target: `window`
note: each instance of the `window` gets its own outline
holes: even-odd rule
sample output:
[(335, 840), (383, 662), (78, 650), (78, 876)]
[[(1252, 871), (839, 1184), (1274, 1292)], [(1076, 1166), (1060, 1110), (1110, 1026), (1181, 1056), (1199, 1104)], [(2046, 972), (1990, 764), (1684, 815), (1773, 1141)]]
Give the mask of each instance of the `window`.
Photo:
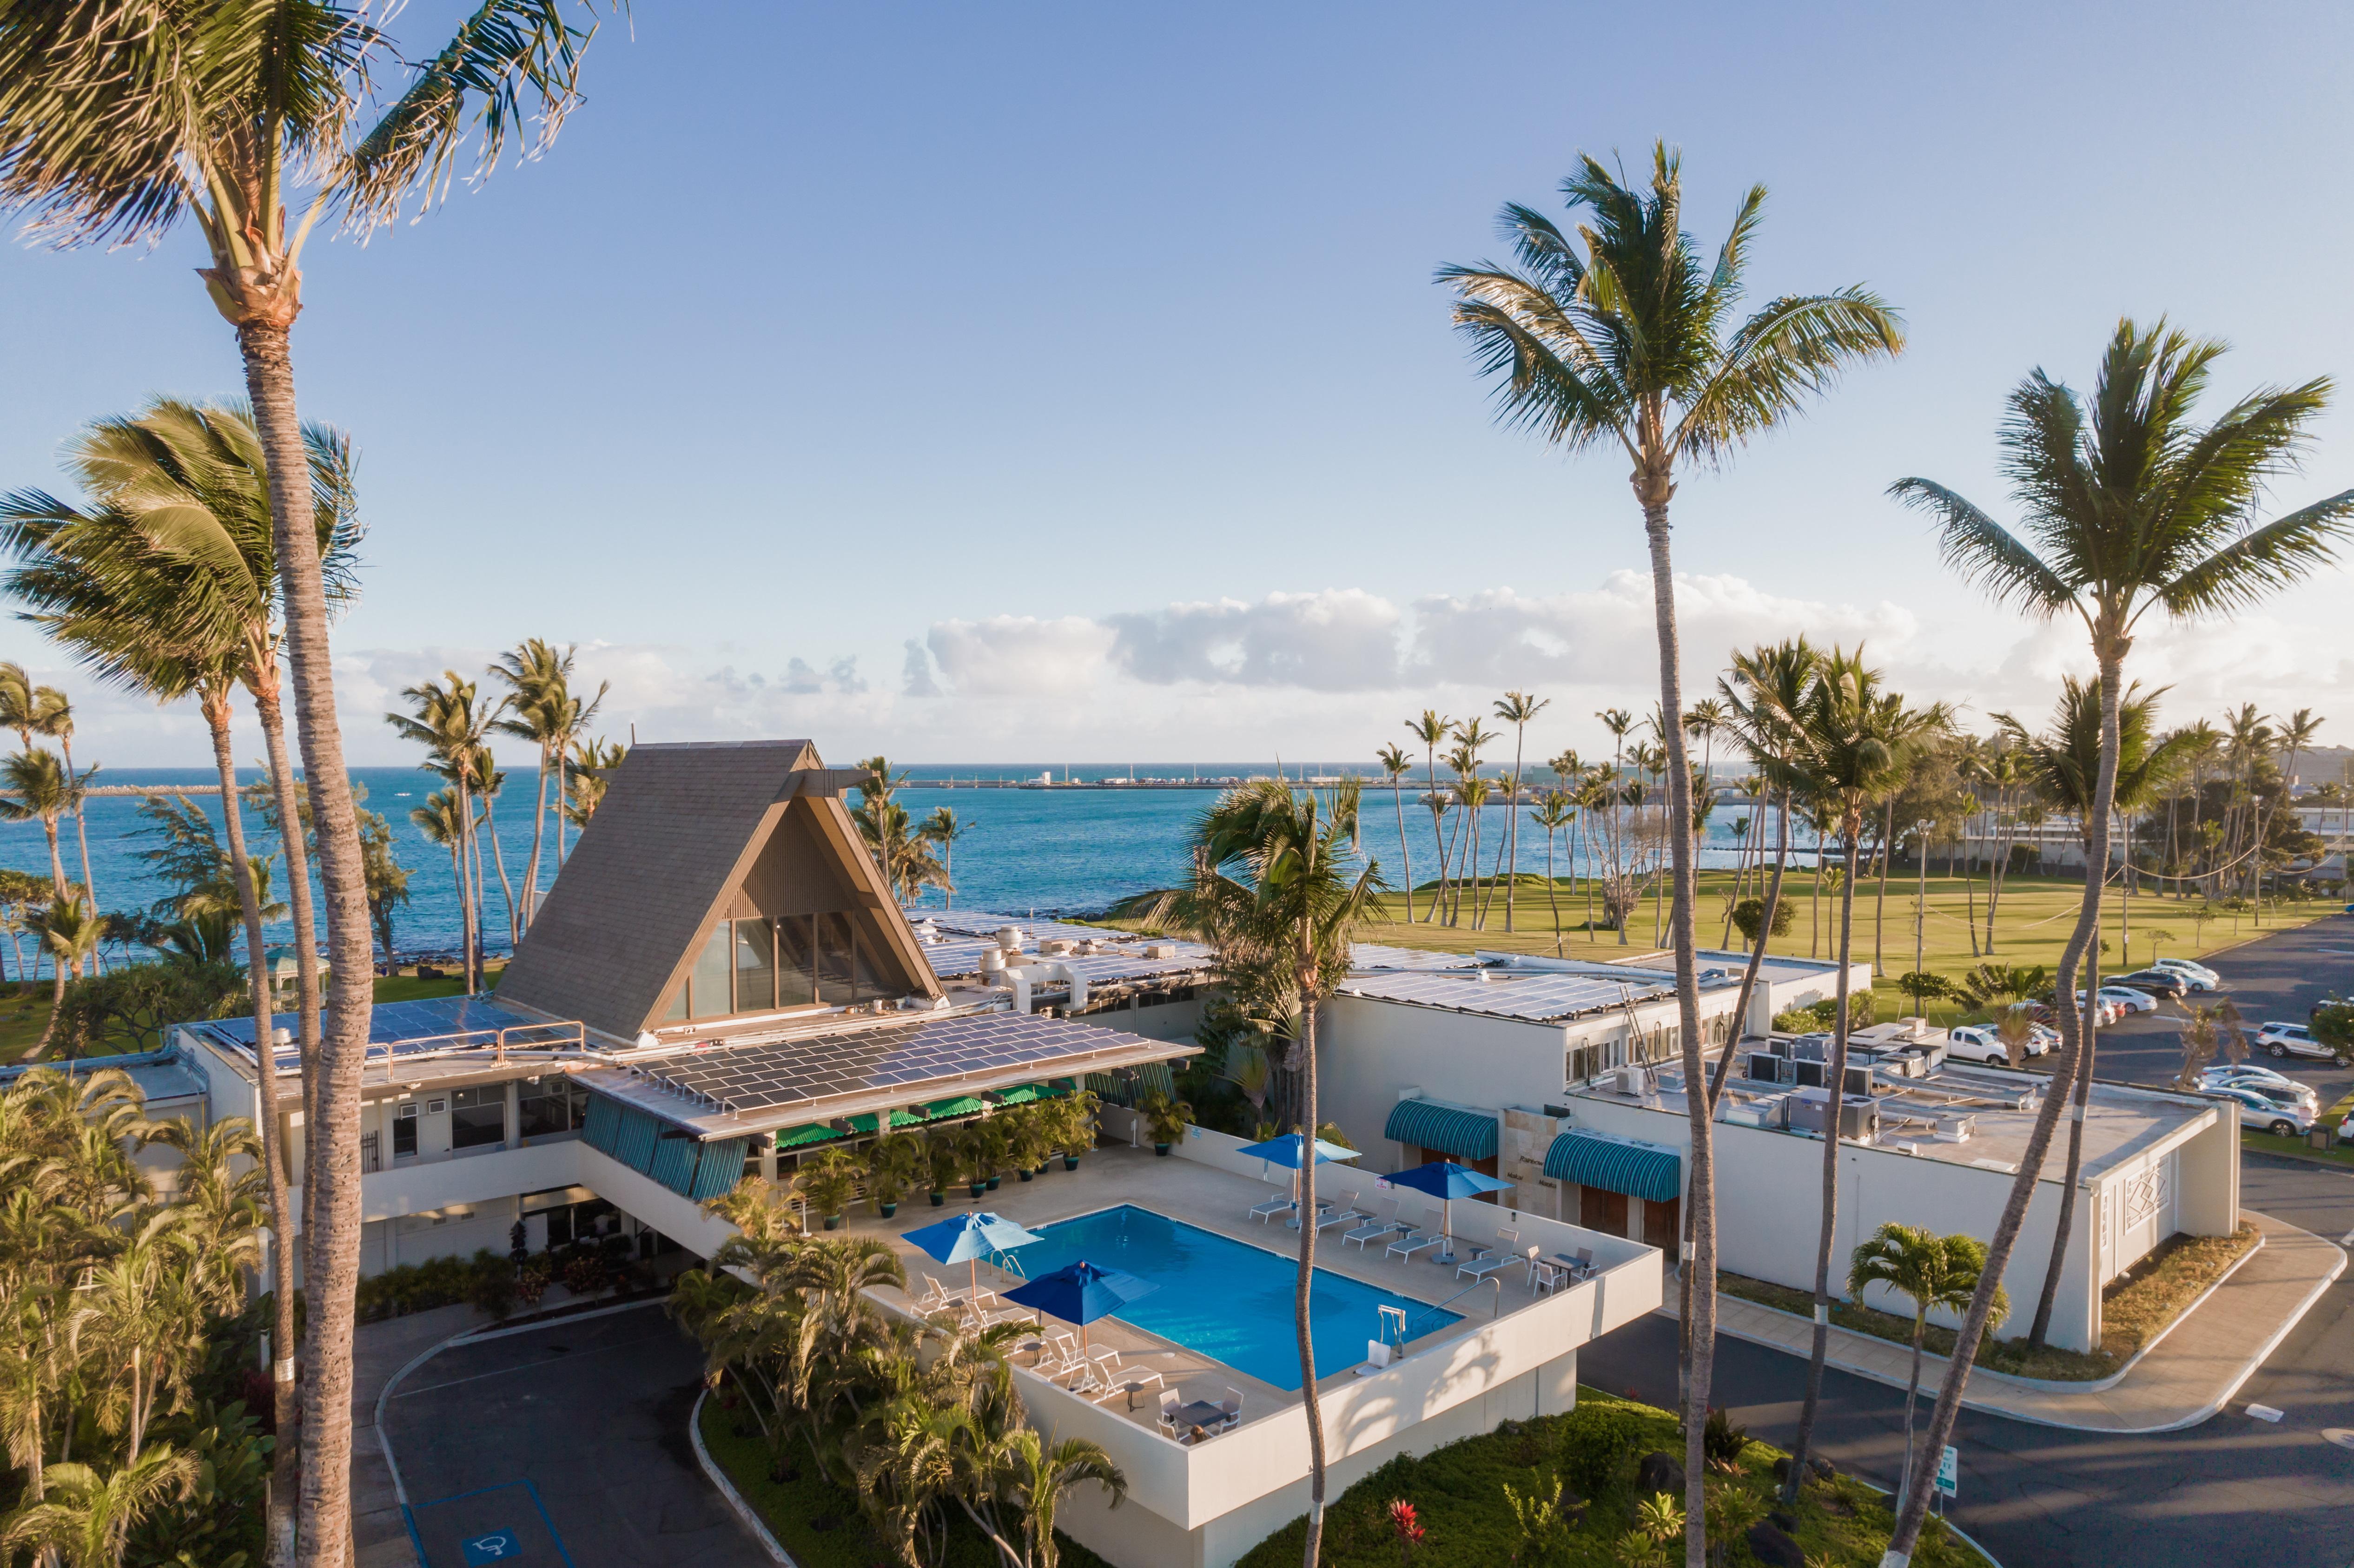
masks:
[(815, 959), (815, 917), (797, 915), (776, 922), (779, 948), (779, 1005), (785, 1006), (811, 1004), (817, 1001), (817, 968)]
[(418, 1135), (418, 1106), (413, 1101), (398, 1106), (393, 1123), (392, 1149), (395, 1159), (415, 1156), (419, 1152)]
[(742, 1013), (763, 1011), (776, 1006), (776, 937), (770, 922), (763, 917), (733, 921), (736, 1011)]
[(695, 1020), (724, 1016), (732, 1012), (730, 982), (731, 955), (731, 935), (728, 922), (722, 922), (716, 927), (701, 950), (696, 954), (690, 979), (690, 1013)]
[(502, 1144), (505, 1141), (506, 1087), (502, 1084), (456, 1089), (451, 1094), (451, 1145), (454, 1150)]
[(523, 1080), (518, 1086), (518, 1134), (524, 1138), (541, 1137), (579, 1128), (584, 1123), (588, 1091), (564, 1074), (552, 1074)]
[(683, 1022), (688, 1020), (688, 983), (683, 980), (677, 987), (663, 1014), (663, 1022), (666, 1023)]
[(854, 917), (842, 912), (817, 916), (819, 1001), (841, 1004), (874, 1000), (884, 995)]

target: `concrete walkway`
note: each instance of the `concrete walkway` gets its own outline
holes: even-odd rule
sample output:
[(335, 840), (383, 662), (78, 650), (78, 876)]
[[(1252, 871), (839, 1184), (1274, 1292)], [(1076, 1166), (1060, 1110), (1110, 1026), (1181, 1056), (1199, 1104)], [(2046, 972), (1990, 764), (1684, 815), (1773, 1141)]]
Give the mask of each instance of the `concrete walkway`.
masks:
[[(2027, 1423), (2079, 1431), (2126, 1434), (2160, 1432), (2195, 1425), (2221, 1410), (2348, 1265), (2339, 1246), (2267, 1215), (2244, 1210), (2242, 1217), (2262, 1231), (2264, 1245), (2106, 1388), (2052, 1389), (1985, 1372), (1968, 1381), (1961, 1403), (1970, 1408)], [(1811, 1353), (1812, 1323), (1804, 1319), (1730, 1296), (1719, 1295), (1719, 1331), (1804, 1359)], [(1910, 1347), (1833, 1326), (1830, 1330), (1828, 1365), (1900, 1388), (1909, 1382)], [(1934, 1398), (1949, 1368), (1946, 1358), (1924, 1353), (1921, 1375), (1924, 1398)], [(1661, 1313), (1674, 1316), (1676, 1292), (1671, 1288)]]

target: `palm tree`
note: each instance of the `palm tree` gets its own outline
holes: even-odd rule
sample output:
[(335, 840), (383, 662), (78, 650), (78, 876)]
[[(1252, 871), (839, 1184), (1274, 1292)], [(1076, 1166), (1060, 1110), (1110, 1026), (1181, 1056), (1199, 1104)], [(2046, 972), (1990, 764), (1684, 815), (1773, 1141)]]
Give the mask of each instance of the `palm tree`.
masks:
[(1578, 813), (1570, 797), (1561, 789), (1546, 790), (1532, 812), (1532, 821), (1546, 832), (1547, 887), (1556, 938), (1556, 955), (1562, 955), (1564, 949), (1558, 902), (1558, 889), (1554, 875), (1553, 844), (1556, 834), (1574, 825)]
[[(2292, 798), (2296, 783), (2296, 767), (2300, 754), (2311, 747), (2324, 720), (2307, 708), (2302, 708), (2280, 722), (2279, 741), (2287, 754), (2281, 769), (2283, 801)], [(2262, 847), (2272, 824), (2266, 821), (2258, 800), (2254, 841), (2260, 846), (2254, 864), (2255, 918), (2260, 925), (2262, 916)]]
[(334, 1080), (314, 1123), (334, 1129), (312, 1166), (319, 1224), (305, 1229), (313, 1255), (309, 1405), (300, 1552), (305, 1563), (339, 1560), (348, 1537), (352, 1302), (358, 1266), (357, 1088), (371, 1001), (370, 934), (356, 822), (334, 700), (325, 587), (320, 567), (292, 367), (291, 332), (302, 306), (301, 252), (323, 217), (364, 233), (446, 190), (462, 143), (474, 133), (479, 173), (497, 166), (520, 138), (546, 146), (574, 103), (586, 32), (567, 26), (555, 1), (486, 0), (439, 53), (419, 56), (404, 91), (376, 91), (370, 67), (403, 57), (367, 12), (331, 2), (293, 10), (252, 0), (196, 0), (163, 19), (92, 3), (0, 13), (0, 202), (30, 215), (36, 230), (61, 245), (155, 241), (186, 217), (202, 232), (213, 265), (200, 272), (214, 306), (235, 329), (267, 461), (304, 764), (314, 799), (332, 966), (325, 1065)]
[(442, 682), (425, 681), (402, 690), (400, 695), (412, 705), (410, 714), (387, 713), (386, 719), (403, 738), (427, 747), (433, 767), (455, 789), (455, 823), (459, 830), (460, 889), (465, 984), (470, 994), (481, 989), (481, 866), (473, 800), (478, 784), (486, 781), (490, 764), (486, 737), (491, 726), (502, 717), (509, 701), (504, 697), (485, 709), (477, 705), (478, 685), (445, 670)]
[(953, 845), (971, 832), (972, 823), (960, 821), (949, 807), (937, 807), (926, 820), (919, 832), (921, 839), (938, 846), (940, 852), (939, 882), (946, 909), (953, 907)]
[(1413, 885), (1410, 854), (1403, 810), (1402, 780), (1411, 769), (1410, 758), (1404, 748), (1390, 743), (1377, 749), (1376, 757), (1392, 786), (1396, 813), (1404, 874), (1405, 912), (1408, 923), (1413, 920)]
[(93, 909), (97, 905), (88, 846), (85, 816), (86, 783), (99, 770), (94, 767), (88, 775), (77, 775), (71, 757), (70, 743), (74, 728), (71, 703), (65, 694), (54, 688), (43, 687), (36, 690), (34, 709), (23, 715), (31, 733), (58, 741), (63, 756), (63, 770), (71, 792), (71, 809), (76, 827), (80, 859), (83, 875), (81, 885)]
[[(892, 841), (890, 812), (896, 806), (895, 794), (907, 781), (906, 771), (894, 775), (885, 757), (878, 754), (857, 764), (867, 777), (858, 785), (862, 803), (854, 814), (858, 816), (870, 849), (875, 853), (885, 888), (896, 893), (891, 855), (898, 845)], [(899, 810), (899, 821), (904, 824), (906, 813)], [(898, 836), (904, 842), (904, 832)]]
[[(1786, 422), (1851, 364), (1901, 351), (1903, 337), (1895, 313), (1862, 288), (1777, 299), (1736, 324), (1734, 320), (1766, 193), (1758, 185), (1746, 194), (1712, 268), (1682, 228), (1679, 158), (1660, 143), (1647, 198), (1589, 155), (1560, 186), (1568, 208), (1591, 217), (1578, 231), (1584, 252), (1551, 218), (1514, 203), (1500, 219), (1521, 266), (1444, 267), (1437, 276), (1458, 292), (1453, 319), (1473, 344), (1483, 372), (1504, 376), (1499, 394), (1502, 417), (1570, 450), (1607, 444), (1626, 455), (1650, 549), (1671, 822), (1691, 821), (1668, 514), (1678, 471), (1695, 462), (1718, 464), (1753, 436)], [(1714, 1226), (1710, 1128), (1691, 1096), (1698, 1302), (1694, 1403), (1686, 1414), (1690, 1568), (1700, 1568), (1704, 1552), (1702, 1431), (1713, 1323)], [(1688, 1082), (1701, 1082), (1699, 1012), (1693, 916), (1694, 858), (1687, 832), (1672, 835), (1678, 991)]]
[[(2047, 802), (2076, 816), (2087, 854), (2092, 853), (2094, 795), (2103, 768), (2103, 718), (2099, 696), (2073, 676), (2064, 676), (2050, 734), (2039, 737), (2009, 714), (1996, 714), (2025, 777)], [(2117, 704), (2117, 746), (2111, 769), (2113, 810), (2137, 811), (2156, 797), (2195, 743), (2186, 731), (2154, 741), (2158, 701), (2166, 688), (2144, 694), (2132, 683)], [(2077, 1110), (2070, 1119), (2067, 1161), (2052, 1253), (2029, 1338), (2031, 1345), (2043, 1346), (2073, 1224), (2076, 1181), (2081, 1171), (2083, 1115), (2096, 1066), (2097, 1013), (2090, 1001), (2100, 987), (2097, 921), (2084, 958), (2091, 966), (2079, 1027), (2083, 1030), (2073, 1093)], [(2054, 1010), (2076, 1015), (2073, 995), (2063, 987), (2053, 996)]]
[(56, 754), (43, 748), (28, 748), (0, 763), (0, 779), (5, 779), (8, 793), (0, 796), (0, 819), (14, 822), (38, 820), (44, 827), (50, 863), (53, 897), (61, 903), (70, 895), (59, 851), (58, 818), (73, 808), (79, 794)]
[[(1914, 1306), (1911, 1365), (1904, 1408), (1907, 1478), (1911, 1477), (1914, 1415), (1927, 1315), (1939, 1308), (1957, 1314), (1967, 1308), (1978, 1287), (1986, 1265), (1987, 1248), (1973, 1236), (1959, 1234), (1941, 1236), (1926, 1229), (1889, 1222), (1852, 1252), (1847, 1284), (1850, 1298), (1861, 1301), (1868, 1287), (1878, 1283), (1907, 1299)], [(1998, 1282), (1990, 1316), (1998, 1324), (2008, 1315), (2008, 1298)]]
[(1790, 732), (1789, 768), (1822, 803), (1827, 817), (1836, 812), (1836, 828), (1843, 848), (1833, 1041), (1828, 1067), (1821, 1206), (1815, 1286), (1815, 1321), (1806, 1393), (1784, 1495), (1786, 1502), (1797, 1498), (1818, 1413), (1828, 1344), (1832, 1254), (1836, 1234), (1840, 1145), (1839, 1131), (1850, 1027), (1854, 896), (1860, 843), (1866, 813), (1904, 781), (1918, 750), (1950, 722), (1943, 704), (1923, 710), (1908, 710), (1900, 696), (1881, 690), (1879, 673), (1864, 665), (1861, 647), (1851, 655), (1835, 648), (1817, 662), (1815, 673)]
[[(2266, 488), (2291, 467), (2332, 391), (2326, 378), (2247, 396), (2204, 428), (2190, 419), (2223, 344), (2122, 321), (2105, 353), (2089, 411), (2073, 390), (2037, 370), (2012, 393), (1999, 440), (2025, 524), (2023, 539), (1951, 489), (1917, 477), (1898, 481), (1891, 493), (1936, 518), (1946, 561), (1998, 599), (2041, 620), (2073, 612), (2085, 624), (2098, 667), (2103, 734), (2084, 899), (2059, 967), (2058, 993), (2071, 997), (2096, 921), (2106, 870), (2126, 658), (2141, 621), (2154, 610), (2173, 619), (2251, 605), (2330, 559), (2354, 513), (2354, 492), (2343, 493), (2256, 526), (2253, 519)], [(1964, 1320), (1924, 1450), (1937, 1454), (1953, 1428), (1962, 1378), (1985, 1331), (1992, 1286), (2008, 1266), (2061, 1108), (2061, 1096), (2046, 1096), (1990, 1245), (1988, 1276)], [(1889, 1550), (1909, 1554), (1921, 1529), (1928, 1488), (1910, 1485)], [(2064, 1046), (2054, 1075), (2073, 1072), (2080, 1043), (2073, 1008), (2060, 1008)]]
[[(37, 1060), (47, 1052), (59, 1022), (69, 977), (79, 980), (85, 963), (96, 953), (105, 936), (107, 917), (91, 914), (83, 895), (76, 889), (34, 916), (29, 925), (49, 955), (53, 972), (52, 1008), (42, 1034), (25, 1060)], [(69, 1041), (69, 1060), (72, 1051)]]
[(1056, 1568), (1060, 1552), (1055, 1538), (1054, 1521), (1062, 1494), (1072, 1486), (1091, 1481), (1106, 1489), (1115, 1508), (1126, 1497), (1126, 1477), (1106, 1450), (1091, 1440), (1075, 1437), (1049, 1444), (1029, 1428), (1016, 1428), (983, 1450), (979, 1467), (982, 1490), (1013, 1505), (1020, 1512), (1022, 1538), (1017, 1544), (984, 1524), (983, 1528), (1007, 1561), (1023, 1568)]
[(120, 1568), (128, 1535), (163, 1504), (193, 1492), (200, 1472), (196, 1456), (160, 1445), (105, 1475), (85, 1463), (63, 1462), (48, 1466), (44, 1476), (45, 1499), (21, 1508), (0, 1529), (0, 1542), (11, 1547), (27, 1546), (69, 1568)]
[[(1352, 878), (1345, 869), (1346, 845), (1354, 836), (1359, 801), (1354, 784), (1343, 785), (1328, 812), (1317, 796), (1269, 779), (1231, 790), (1200, 821), (1194, 838), (1197, 874), (1183, 895), (1161, 902), (1175, 922), (1190, 927), (1220, 953), (1222, 964), (1286, 969), (1299, 1031), (1294, 1052), (1299, 1097), (1298, 1130), (1311, 1138), (1318, 1128), (1317, 1008), (1347, 975), (1352, 938), (1363, 924), (1380, 917), (1379, 895), (1385, 888), (1376, 861), (1366, 861)], [(1315, 1568), (1320, 1548), (1327, 1482), (1327, 1458), (1319, 1400), (1310, 1321), (1316, 1225), (1301, 1225), (1294, 1314), (1310, 1450), (1310, 1492), (1304, 1568)], [(1311, 1160), (1300, 1174), (1302, 1213), (1314, 1213), (1315, 1171)]]
[[(559, 806), (563, 798), (561, 772), (566, 748), (599, 707), (610, 689), (610, 683), (601, 683), (595, 696), (584, 703), (568, 689), (576, 662), (576, 646), (568, 645), (561, 650), (534, 637), (497, 658), (489, 673), (511, 687), (506, 715), (493, 722), (493, 730), (531, 741), (539, 750), (533, 843), (526, 869), (518, 932), (527, 929), (536, 909), (544, 832), (549, 806), (549, 783), (554, 777)], [(559, 841), (563, 816), (558, 811)]]
[[(1440, 824), (1446, 809), (1438, 789), (1436, 768), (1436, 747), (1450, 734), (1452, 721), (1432, 710), (1425, 710), (1417, 720), (1408, 721), (1406, 726), (1412, 736), (1426, 745), (1426, 778), (1429, 793), (1425, 797), (1433, 818), (1434, 840), (1442, 842), (1442, 863), (1438, 886), (1424, 916), (1426, 922), (1435, 917), (1438, 904), (1438, 891), (1444, 887), (1445, 869)], [(1406, 885), (1406, 911), (1409, 921), (1413, 920), (1412, 901), (1413, 887), (1409, 869)]]
[[(587, 738), (576, 740), (571, 748), (566, 813), (573, 827), (585, 831), (598, 810), (608, 786), (610, 774), (620, 767), (627, 751), (620, 743)], [(562, 852), (562, 838), (559, 832), (559, 859)]]
[(412, 809), (408, 818), (429, 842), (445, 849), (451, 855), (453, 874), (461, 900), (461, 928), (464, 923), (462, 902), (468, 897), (463, 847), (468, 835), (465, 810), (459, 789), (455, 786), (429, 794), (423, 805)]
[(1522, 692), (1511, 691), (1493, 705), (1498, 717), (1514, 727), (1515, 757), (1510, 794), (1513, 808), (1508, 832), (1505, 930), (1510, 933), (1514, 927), (1514, 891), (1518, 867), (1517, 850), (1517, 828), (1525, 728), (1549, 704), (1549, 700), (1540, 699)]

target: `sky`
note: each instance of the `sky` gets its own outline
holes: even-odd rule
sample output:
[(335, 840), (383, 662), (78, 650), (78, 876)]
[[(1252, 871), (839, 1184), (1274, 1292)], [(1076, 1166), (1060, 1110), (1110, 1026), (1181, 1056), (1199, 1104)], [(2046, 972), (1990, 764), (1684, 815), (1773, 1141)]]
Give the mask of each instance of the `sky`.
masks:
[[(1681, 484), (1673, 507), (1686, 693), (1706, 693), (1732, 649), (1795, 633), (1865, 647), (1906, 694), (2036, 717), (2085, 657), (2081, 629), (2020, 623), (1941, 568), (1927, 524), (1882, 494), (1902, 475), (1934, 477), (2010, 517), (1992, 440), (2007, 391), (2036, 366), (2082, 387), (2122, 313), (2228, 339), (2216, 396), (2348, 371), (2350, 103), (2337, 78), (2354, 16), (2329, 5), (1716, 6), (743, 5), (640, 5), (593, 40), (581, 105), (546, 157), (461, 189), (423, 221), (311, 248), (293, 353), (303, 412), (349, 429), (361, 455), (364, 596), (334, 630), (340, 704), (355, 764), (415, 760), (381, 718), (404, 686), (535, 636), (574, 644), (616, 739), (811, 736), (829, 756), (974, 765), (1367, 758), (1424, 707), (1468, 717), (1512, 686), (1549, 698), (1529, 747), (1606, 749), (1595, 710), (1657, 700), (1648, 558), (1621, 458), (1564, 454), (1498, 422), (1432, 271), (1499, 255), (1495, 215), (1509, 199), (1560, 212), (1556, 185), (1582, 150), (1644, 170), (1655, 138), (1682, 148), (1688, 227), (1711, 252), (1751, 182), (1771, 192), (1752, 270), (1755, 298), (1865, 283), (1903, 311), (1907, 352), (1856, 372), (1794, 424)], [(64, 486), (58, 454), (80, 426), (163, 393), (214, 398), (241, 388), (234, 342), (192, 276), (202, 249), (186, 230), (147, 250), (0, 249), (0, 487)], [(2337, 715), (2324, 740), (2354, 737), (2354, 621), (2340, 566), (2234, 622), (2153, 629), (2131, 664), (2179, 723), (2243, 702)], [(100, 691), (24, 625), (4, 625), (0, 647), (76, 697), (77, 754), (122, 768), (206, 763), (197, 715)], [(2285, 509), (2354, 486), (2354, 419), (2342, 397), (2276, 501)], [(460, 7), (417, 0), (394, 23), (412, 53), (434, 50)]]

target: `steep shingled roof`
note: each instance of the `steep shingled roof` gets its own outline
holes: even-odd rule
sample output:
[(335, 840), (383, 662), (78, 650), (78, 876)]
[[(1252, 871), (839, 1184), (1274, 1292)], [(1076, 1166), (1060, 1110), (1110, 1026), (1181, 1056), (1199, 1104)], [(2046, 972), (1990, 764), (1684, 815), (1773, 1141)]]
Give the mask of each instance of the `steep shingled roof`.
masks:
[[(641, 745), (631, 748), (498, 986), (498, 1000), (581, 1022), (609, 1036), (630, 1039), (645, 1025), (684, 965), (724, 893), (748, 864), (785, 802), (799, 795), (820, 799), (831, 810), (854, 772), (823, 768), (811, 741), (791, 739), (742, 743)], [(852, 871), (868, 886), (880, 885), (869, 863)], [(893, 908), (885, 917), (905, 924)]]

